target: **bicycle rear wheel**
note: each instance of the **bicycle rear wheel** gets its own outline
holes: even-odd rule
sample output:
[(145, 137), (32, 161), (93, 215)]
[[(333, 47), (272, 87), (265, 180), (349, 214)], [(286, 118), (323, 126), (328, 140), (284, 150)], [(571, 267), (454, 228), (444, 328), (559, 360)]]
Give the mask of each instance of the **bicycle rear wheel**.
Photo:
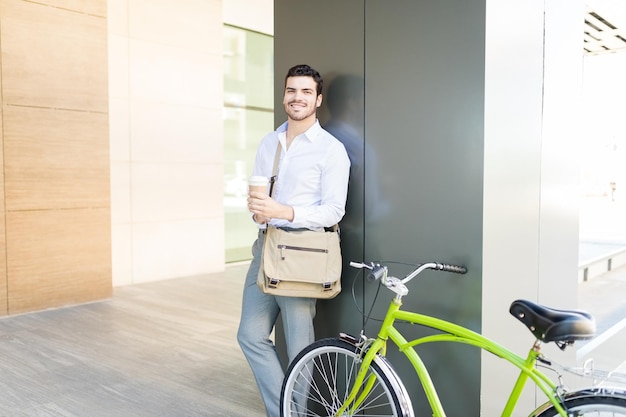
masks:
[[(585, 416), (590, 417), (626, 417), (626, 393), (622, 391), (602, 388), (593, 388), (572, 393), (565, 395), (564, 406), (569, 416), (581, 417)], [(536, 417), (559, 417), (558, 412), (552, 407), (547, 408)]]
[[(352, 344), (340, 339), (333, 338), (319, 340), (303, 350), (290, 365), (283, 383), (281, 395), (281, 417), (320, 416), (334, 416), (345, 401), (354, 385), (361, 361), (360, 351)], [(413, 413), (410, 401), (394, 371), (382, 357), (378, 357), (369, 367), (366, 382), (371, 375), (375, 379), (373, 387), (357, 408), (344, 416), (357, 416), (361, 415), (374, 416), (412, 417)]]

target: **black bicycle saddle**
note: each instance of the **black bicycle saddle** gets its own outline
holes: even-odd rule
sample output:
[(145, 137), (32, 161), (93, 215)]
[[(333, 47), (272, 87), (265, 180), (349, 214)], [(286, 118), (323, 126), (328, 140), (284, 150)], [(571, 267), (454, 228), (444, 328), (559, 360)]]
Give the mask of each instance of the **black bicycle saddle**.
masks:
[(588, 313), (580, 310), (558, 310), (543, 306), (527, 300), (516, 300), (511, 305), (509, 312), (524, 324), (525, 324), (537, 339), (543, 342), (557, 342), (570, 344), (577, 340), (584, 340), (591, 339), (595, 334), (596, 326), (594, 318)]

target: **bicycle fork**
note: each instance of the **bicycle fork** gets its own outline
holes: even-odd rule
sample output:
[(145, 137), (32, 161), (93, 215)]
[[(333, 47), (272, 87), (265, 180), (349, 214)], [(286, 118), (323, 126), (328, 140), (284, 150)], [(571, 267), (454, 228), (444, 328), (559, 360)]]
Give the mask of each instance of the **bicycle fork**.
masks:
[(368, 377), (366, 377), (372, 362), (381, 351), (383, 355), (386, 348), (386, 340), (377, 339), (368, 346), (364, 346), (368, 341), (363, 341), (355, 345), (360, 351), (361, 360), (359, 365), (359, 369), (352, 388), (348, 396), (343, 404), (337, 411), (336, 416), (341, 416), (348, 412), (348, 415), (353, 415), (365, 400), (376, 382), (376, 375), (372, 374)]

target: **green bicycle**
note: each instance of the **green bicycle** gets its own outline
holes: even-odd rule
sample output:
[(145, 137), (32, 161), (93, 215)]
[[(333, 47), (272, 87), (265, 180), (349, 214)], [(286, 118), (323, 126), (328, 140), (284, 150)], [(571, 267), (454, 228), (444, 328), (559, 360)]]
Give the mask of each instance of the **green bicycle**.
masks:
[[(468, 344), (490, 352), (517, 367), (520, 372), (501, 416), (511, 417), (528, 379), (532, 380), (547, 398), (547, 402), (532, 412), (530, 417), (581, 416), (626, 416), (626, 391), (597, 387), (569, 392), (561, 385), (553, 382), (535, 366), (538, 362), (550, 368), (551, 363), (541, 352), (542, 343), (555, 342), (562, 350), (576, 341), (592, 338), (595, 332), (595, 320), (587, 313), (575, 310), (556, 310), (525, 300), (515, 300), (509, 311), (530, 329), (536, 339), (525, 359), (495, 342), (475, 332), (456, 324), (432, 317), (402, 310), (402, 297), (408, 294), (407, 282), (428, 269), (464, 274), (465, 267), (435, 263), (421, 264), (402, 279), (388, 276), (388, 267), (373, 263), (368, 264), (351, 262), (352, 267), (369, 269), (369, 279), (378, 280), (385, 287), (395, 293), (376, 338), (354, 337), (344, 334), (337, 338), (322, 339), (305, 348), (289, 366), (283, 384), (281, 395), (281, 417), (310, 416), (379, 416), (412, 417), (414, 413), (408, 392), (385, 356), (387, 341), (394, 343), (414, 367), (435, 417), (445, 417), (445, 412), (426, 367), (414, 348), (427, 343), (448, 342)], [(408, 341), (394, 325), (397, 320), (436, 329), (439, 333)]]

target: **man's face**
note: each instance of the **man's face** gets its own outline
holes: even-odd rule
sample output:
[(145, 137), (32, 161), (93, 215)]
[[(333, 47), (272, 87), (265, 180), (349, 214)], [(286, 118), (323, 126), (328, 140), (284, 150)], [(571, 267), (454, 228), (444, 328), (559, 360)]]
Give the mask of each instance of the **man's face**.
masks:
[(316, 83), (312, 77), (304, 76), (287, 77), (283, 102), (285, 110), (290, 119), (296, 121), (301, 121), (307, 119), (308, 117), (315, 116), (317, 108), (321, 105), (322, 100), (322, 96), (317, 94)]

